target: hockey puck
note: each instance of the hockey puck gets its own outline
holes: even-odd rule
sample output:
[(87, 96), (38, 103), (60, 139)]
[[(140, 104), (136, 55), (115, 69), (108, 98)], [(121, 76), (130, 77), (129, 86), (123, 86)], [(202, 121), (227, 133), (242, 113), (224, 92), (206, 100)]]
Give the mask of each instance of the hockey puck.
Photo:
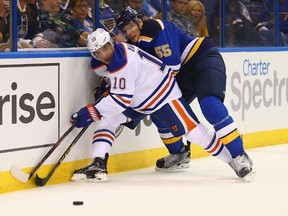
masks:
[(73, 201), (73, 205), (80, 206), (78, 205), (83, 205), (85, 203), (82, 201)]

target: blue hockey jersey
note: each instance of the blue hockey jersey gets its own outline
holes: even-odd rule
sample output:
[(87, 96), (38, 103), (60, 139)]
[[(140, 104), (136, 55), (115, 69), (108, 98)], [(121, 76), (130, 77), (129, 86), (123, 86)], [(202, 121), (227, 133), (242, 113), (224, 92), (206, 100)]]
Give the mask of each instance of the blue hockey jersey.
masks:
[(150, 20), (144, 21), (143, 26), (140, 37), (136, 45), (142, 49), (155, 56), (162, 60), (165, 64), (170, 66), (174, 71), (179, 71), (182, 65), (189, 61), (192, 63), (197, 61), (205, 52), (208, 49), (215, 46), (211, 39), (206, 37), (201, 38), (189, 36), (189, 35), (184, 33), (173, 23), (168, 21), (156, 19), (152, 19)]

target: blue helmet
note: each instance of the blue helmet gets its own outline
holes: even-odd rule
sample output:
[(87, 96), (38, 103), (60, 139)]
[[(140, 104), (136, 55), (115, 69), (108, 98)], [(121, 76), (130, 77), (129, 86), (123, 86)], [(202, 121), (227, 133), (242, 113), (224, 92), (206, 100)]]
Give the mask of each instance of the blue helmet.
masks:
[(128, 6), (119, 13), (116, 17), (116, 24), (117, 26), (120, 30), (124, 28), (130, 21), (134, 21), (134, 22), (138, 23), (139, 18), (141, 18), (141, 16), (136, 10), (129, 6)]

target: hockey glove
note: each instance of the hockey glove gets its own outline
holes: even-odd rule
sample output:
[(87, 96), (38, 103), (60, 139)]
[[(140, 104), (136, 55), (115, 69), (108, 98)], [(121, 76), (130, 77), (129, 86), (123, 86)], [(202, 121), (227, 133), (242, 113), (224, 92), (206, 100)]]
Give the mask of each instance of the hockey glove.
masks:
[(102, 96), (104, 92), (109, 92), (110, 90), (110, 85), (109, 80), (105, 79), (106, 78), (101, 78), (100, 82), (99, 83), (98, 88), (97, 86), (94, 90), (94, 96), (96, 102), (101, 96)]
[(103, 95), (103, 91), (100, 87), (96, 87), (94, 90), (94, 100), (96, 101)]
[(90, 125), (91, 123), (101, 119), (100, 113), (98, 111), (93, 105), (94, 104), (88, 104), (87, 106), (82, 108), (77, 112), (72, 115), (70, 121), (73, 125), (74, 123), (77, 128), (81, 128)]

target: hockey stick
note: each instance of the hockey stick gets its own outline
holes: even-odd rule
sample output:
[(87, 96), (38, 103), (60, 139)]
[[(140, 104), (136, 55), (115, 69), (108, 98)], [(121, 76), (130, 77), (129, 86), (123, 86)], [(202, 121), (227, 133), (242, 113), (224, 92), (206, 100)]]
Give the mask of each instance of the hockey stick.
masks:
[[(12, 166), (10, 170), (10, 172), (15, 178), (24, 183), (26, 183), (36, 172), (40, 167), (54, 151), (60, 144), (72, 131), (75, 127), (75, 124), (73, 124), (59, 139), (56, 143), (46, 154), (31, 172), (30, 174), (25, 173), (22, 171), (16, 166)], [(99, 102), (102, 98), (107, 96), (109, 93), (109, 91), (105, 91), (94, 103), (95, 104)]]
[(44, 186), (48, 181), (56, 170), (60, 165), (61, 163), (65, 158), (74, 146), (76, 143), (87, 129), (89, 126), (90, 125), (86, 126), (85, 126), (78, 134), (65, 151), (57, 162), (52, 169), (45, 178), (42, 178), (37, 175), (39, 174), (36, 174), (35, 183), (38, 186)]
[[(60, 165), (61, 163), (65, 158), (74, 146), (76, 143), (87, 129), (89, 126), (90, 125), (86, 126), (85, 126), (78, 134), (65, 151), (57, 162), (52, 169), (45, 178), (42, 178), (37, 175), (39, 174), (36, 174), (35, 180), (35, 184), (38, 186), (44, 186), (48, 181), (56, 170)], [(104, 92), (103, 93), (94, 103), (94, 105), (98, 103), (101, 99), (105, 97), (109, 94), (109, 90), (108, 90)]]
[(10, 172), (15, 178), (24, 183), (26, 183), (36, 172), (40, 167), (46, 160), (54, 151), (60, 144), (72, 131), (75, 127), (75, 124), (73, 124), (59, 139), (53, 146), (40, 161), (33, 169), (30, 174), (25, 173), (17, 167), (16, 166), (12, 166), (10, 170)]

